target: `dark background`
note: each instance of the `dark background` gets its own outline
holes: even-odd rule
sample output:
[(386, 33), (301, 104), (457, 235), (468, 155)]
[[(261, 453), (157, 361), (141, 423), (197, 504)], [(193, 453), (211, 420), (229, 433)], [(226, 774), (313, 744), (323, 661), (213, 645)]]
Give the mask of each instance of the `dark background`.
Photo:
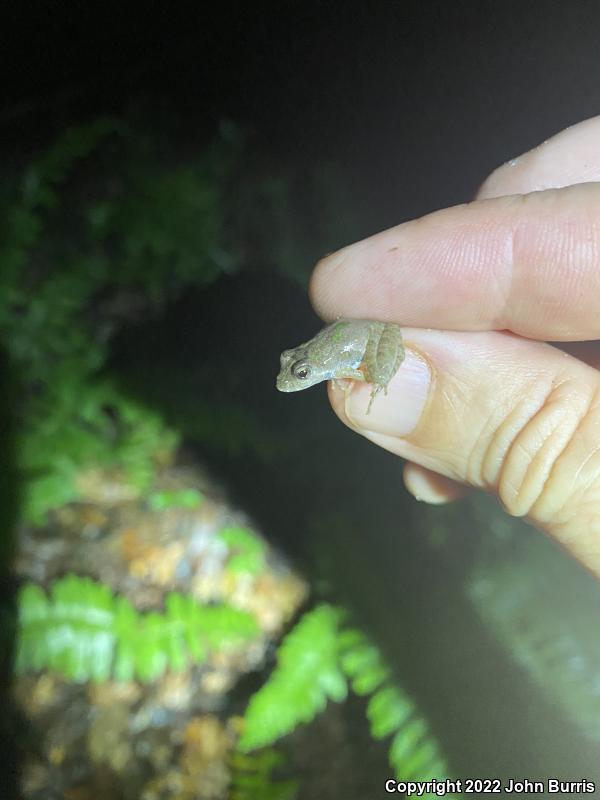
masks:
[[(347, 200), (360, 222), (355, 239), (437, 208), (468, 200), (492, 168), (600, 109), (600, 5), (596, 2), (462, 2), (220, 2), (199, 9), (199, 4), (23, 3), (2, 10), (0, 17), (0, 173), (26, 158), (68, 124), (105, 112), (135, 114), (137, 108), (152, 109), (157, 118), (172, 118), (178, 147), (192, 149), (220, 119), (230, 118), (252, 133), (252, 145), (274, 164), (334, 161), (355, 189)], [(457, 634), (470, 611), (457, 601), (450, 606), (438, 565), (412, 575), (413, 600), (422, 610), (417, 627), (426, 635), (412, 643), (410, 622), (397, 627), (395, 594), (406, 575), (407, 554), (389, 556), (384, 523), (370, 542), (367, 562), (358, 557), (337, 576), (348, 594), (361, 583), (363, 616), (380, 619), (380, 638), (405, 642), (400, 657), (409, 685), (426, 681), (424, 708), (443, 736), (456, 765), (478, 764), (480, 775), (500, 764), (509, 776), (518, 768), (525, 776), (532, 763), (541, 774), (561, 753), (562, 741), (576, 736), (572, 729), (547, 730), (562, 723), (506, 662), (496, 683), (485, 670), (464, 671), (467, 665), (507, 658), (490, 643), (482, 654), (478, 637)], [(303, 296), (265, 281), (217, 289), (205, 299), (218, 320), (224, 309), (233, 323), (230, 343), (216, 337), (217, 345), (235, 352), (248, 320), (275, 353), (299, 340), (298, 327), (315, 325)], [(268, 528), (282, 529), (291, 501), (264, 509), (253, 500), (269, 488), (254, 474), (238, 495)], [(168, 325), (192, 352), (198, 307), (188, 301)], [(360, 449), (364, 471), (401, 478), (389, 455), (369, 453)], [(393, 503), (398, 490), (386, 485), (373, 500), (370, 520)], [(559, 766), (585, 770), (589, 753), (566, 756)], [(306, 453), (315, 456), (315, 430), (332, 424), (315, 419), (307, 438)], [(301, 401), (308, 417), (324, 400), (317, 394)], [(533, 743), (536, 737), (549, 740), (540, 756)], [(247, 464), (231, 480), (240, 488)], [(437, 657), (440, 643), (456, 657)], [(297, 398), (281, 398), (288, 409)], [(456, 699), (449, 703), (443, 696), (455, 692)]]
[(177, 3), (23, 3), (6, 5), (1, 16), (1, 64), (2, 138), (5, 143), (34, 144), (50, 129), (86, 112), (121, 110), (146, 100), (187, 120), (192, 137), (196, 126), (226, 116), (255, 128), (269, 154), (315, 158), (332, 156), (360, 177), (360, 202), (365, 210), (377, 207), (374, 229), (468, 198), (489, 170), (568, 125), (598, 112), (600, 65), (598, 37), (600, 10), (596, 2), (481, 1), (435, 2), (223, 2), (207, 4)]

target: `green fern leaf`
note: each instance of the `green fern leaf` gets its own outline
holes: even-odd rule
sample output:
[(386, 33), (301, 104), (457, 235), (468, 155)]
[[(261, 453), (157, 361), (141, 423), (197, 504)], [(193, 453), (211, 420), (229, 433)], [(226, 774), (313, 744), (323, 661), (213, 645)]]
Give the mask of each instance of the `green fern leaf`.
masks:
[(390, 682), (390, 670), (384, 662), (378, 649), (357, 629), (348, 629), (339, 636), (340, 663), (351, 681), (352, 689), (359, 694), (373, 693), (367, 705), (367, 713), (373, 738), (382, 739), (393, 736), (389, 752), (389, 760), (398, 781), (435, 779), (444, 780), (447, 776), (447, 769), (436, 741), (430, 734), (426, 723), (419, 715), (415, 704), (401, 689)]
[(257, 753), (246, 754), (236, 750), (231, 757), (232, 778), (229, 796), (230, 800), (294, 800), (298, 795), (298, 784), (296, 780), (275, 781), (271, 774), (276, 768), (280, 767), (284, 759), (277, 751), (270, 748)]
[(409, 763), (409, 758), (413, 753), (416, 746), (423, 738), (426, 733), (427, 729), (425, 722), (421, 719), (417, 718), (412, 720), (407, 724), (397, 733), (392, 742), (389, 755), (391, 764), (403, 769), (404, 772), (405, 763)]
[(372, 666), (369, 670), (357, 675), (352, 681), (352, 690), (360, 696), (372, 694), (378, 688), (390, 679), (390, 670), (385, 666), (381, 664), (377, 664)]
[(17, 641), (16, 672), (49, 668), (76, 682), (90, 680), (101, 682), (113, 675), (116, 680), (156, 680), (166, 669), (181, 670), (190, 662), (201, 663), (209, 652), (240, 643), (257, 635), (257, 622), (246, 612), (227, 606), (201, 606), (194, 598), (172, 593), (166, 598), (165, 612), (137, 612), (126, 598), (113, 595), (109, 587), (86, 578), (69, 575), (53, 583), (48, 596), (35, 584), (26, 584), (19, 593), (19, 628)]
[(403, 725), (410, 717), (414, 709), (413, 705), (395, 686), (387, 686), (372, 696), (367, 708), (367, 715), (370, 721), (372, 735), (377, 739), (385, 738)]
[(321, 605), (305, 615), (284, 640), (278, 652), (277, 665), (269, 681), (252, 697), (245, 715), (245, 728), (238, 744), (239, 750), (246, 752), (271, 743), (292, 730), (299, 724), (311, 721), (318, 712), (324, 709), (328, 699), (338, 702), (345, 699), (347, 691), (346, 681), (338, 663), (338, 626), (340, 618), (340, 611), (328, 605)]

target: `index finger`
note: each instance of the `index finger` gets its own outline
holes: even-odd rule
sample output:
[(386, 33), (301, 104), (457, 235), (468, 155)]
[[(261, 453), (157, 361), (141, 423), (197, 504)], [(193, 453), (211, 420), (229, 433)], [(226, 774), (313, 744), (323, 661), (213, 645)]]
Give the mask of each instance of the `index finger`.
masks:
[(310, 295), (317, 312), (325, 318), (347, 316), (395, 321), (407, 326), (468, 331), (509, 330), (520, 335), (543, 340), (570, 341), (600, 338), (600, 183), (583, 183), (563, 188), (483, 200), (444, 209), (400, 225), (345, 248), (320, 261), (311, 279)]

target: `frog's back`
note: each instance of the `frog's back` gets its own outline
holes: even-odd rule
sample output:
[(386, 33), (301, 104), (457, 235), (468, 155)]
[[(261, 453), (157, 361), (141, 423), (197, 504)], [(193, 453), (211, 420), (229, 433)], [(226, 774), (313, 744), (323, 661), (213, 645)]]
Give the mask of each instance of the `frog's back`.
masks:
[(371, 327), (374, 323), (369, 320), (339, 319), (324, 328), (319, 335), (323, 340), (328, 348), (334, 349), (340, 352), (344, 350), (355, 349), (365, 351)]

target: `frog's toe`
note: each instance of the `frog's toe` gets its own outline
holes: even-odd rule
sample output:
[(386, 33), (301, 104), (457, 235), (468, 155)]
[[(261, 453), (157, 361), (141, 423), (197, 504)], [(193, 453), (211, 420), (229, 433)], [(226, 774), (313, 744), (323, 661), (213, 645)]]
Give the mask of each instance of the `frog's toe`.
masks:
[(370, 395), (369, 401), (367, 409), (366, 414), (370, 413), (373, 403), (377, 395), (383, 387), (380, 385), (373, 385)]

